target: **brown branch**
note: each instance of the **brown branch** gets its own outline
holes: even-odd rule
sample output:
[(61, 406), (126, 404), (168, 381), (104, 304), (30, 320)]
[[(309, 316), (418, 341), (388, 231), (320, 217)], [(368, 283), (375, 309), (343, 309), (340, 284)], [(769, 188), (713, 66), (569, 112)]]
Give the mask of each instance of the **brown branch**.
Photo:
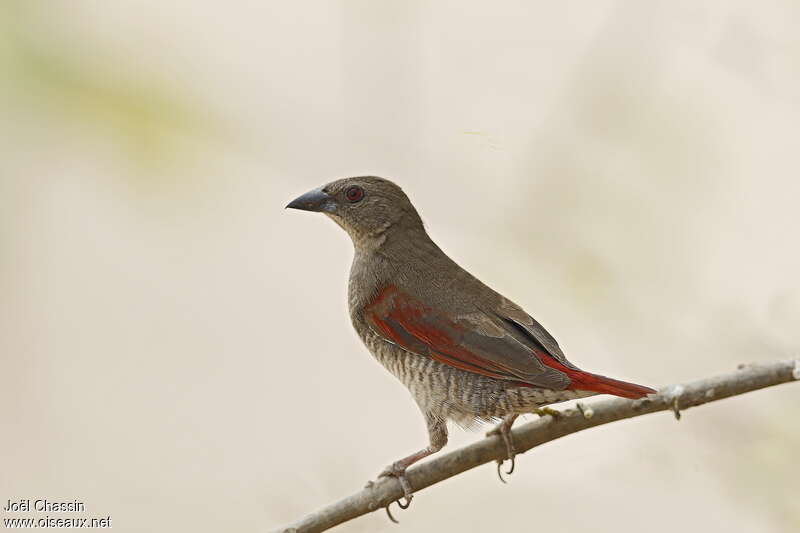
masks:
[[(800, 380), (800, 359), (764, 364), (742, 366), (736, 372), (661, 389), (658, 394), (640, 400), (608, 399), (588, 404), (582, 409), (566, 409), (557, 419), (547, 416), (520, 426), (512, 432), (516, 448), (521, 453), (545, 443), (576, 432), (612, 422), (660, 411), (671, 410), (679, 417), (680, 411), (714, 401), (779, 384)], [(369, 487), (308, 515), (292, 525), (276, 530), (285, 533), (310, 533), (321, 532), (362, 515), (382, 509), (404, 495), (396, 479), (383, 478)], [(485, 439), (443, 455), (408, 470), (407, 476), (415, 492), (476, 467), (505, 457), (506, 449), (499, 437)]]

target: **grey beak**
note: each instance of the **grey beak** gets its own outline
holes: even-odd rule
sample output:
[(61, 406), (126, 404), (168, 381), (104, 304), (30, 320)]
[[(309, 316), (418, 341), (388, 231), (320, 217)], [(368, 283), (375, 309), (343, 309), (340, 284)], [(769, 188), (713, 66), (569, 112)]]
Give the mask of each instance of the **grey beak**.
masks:
[(336, 203), (333, 197), (324, 192), (321, 187), (308, 192), (295, 199), (285, 207), (288, 208), (319, 212), (332, 212), (336, 210)]

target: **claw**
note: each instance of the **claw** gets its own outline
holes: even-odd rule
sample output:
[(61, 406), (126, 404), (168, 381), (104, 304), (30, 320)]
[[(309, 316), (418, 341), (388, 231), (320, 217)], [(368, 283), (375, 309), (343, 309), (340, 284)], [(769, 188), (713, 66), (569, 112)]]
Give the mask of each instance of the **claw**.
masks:
[[(511, 425), (513, 424), (515, 417), (506, 420), (498, 425), (486, 434), (489, 436), (499, 435), (503, 440), (506, 446), (507, 454), (507, 458), (511, 463), (510, 469), (506, 471), (506, 475), (510, 475), (514, 472), (516, 452), (511, 434)], [(507, 483), (503, 476), (502, 470), (502, 466), (505, 460), (497, 460), (497, 473), (499, 478), (502, 483)]]
[(502, 483), (507, 484), (507, 482), (503, 477), (501, 468), (503, 463), (503, 461), (498, 460), (497, 462), (496, 460), (497, 468), (497, 473), (498, 477)]
[[(503, 460), (496, 460), (497, 467), (497, 471), (498, 477), (502, 483), (507, 484), (507, 480), (503, 477), (502, 466), (505, 461)], [(509, 470), (505, 472), (507, 476), (513, 474), (515, 467), (515, 455), (510, 457), (511, 466)]]
[(393, 523), (398, 524), (399, 524), (399, 520), (395, 519), (390, 510), (391, 501), (385, 508), (388, 517)]
[(402, 509), (406, 509), (410, 504), (413, 497), (413, 491), (404, 473), (402, 473), (396, 476), (403, 490), (406, 501), (405, 507), (402, 505), (398, 499), (398, 504)]
[(413, 495), (406, 495), (404, 497), (406, 501), (405, 504), (399, 499), (394, 502), (390, 502), (385, 508), (388, 517), (394, 524), (399, 524), (399, 521), (391, 514), (390, 507), (391, 503), (397, 503), (398, 507), (403, 510), (407, 509), (410, 506)]
[[(378, 477), (393, 477), (397, 479), (403, 491), (403, 498), (406, 500), (403, 504), (399, 498), (396, 502), (401, 509), (407, 509), (410, 505), (413, 498), (413, 490), (408, 480), (405, 475), (405, 468), (397, 464), (399, 463), (394, 463), (385, 469)], [(387, 504), (386, 511), (392, 521), (396, 522), (391, 513)]]

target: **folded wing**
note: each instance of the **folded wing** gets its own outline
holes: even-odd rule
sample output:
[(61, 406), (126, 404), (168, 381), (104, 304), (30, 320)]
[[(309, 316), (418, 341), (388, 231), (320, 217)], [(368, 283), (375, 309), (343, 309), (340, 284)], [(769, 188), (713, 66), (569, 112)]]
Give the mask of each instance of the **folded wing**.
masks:
[(505, 299), (494, 309), (479, 309), (454, 315), (424, 304), (392, 286), (388, 286), (379, 292), (365, 311), (365, 318), (376, 333), (386, 340), (417, 354), (430, 357), (442, 363), (467, 371), (520, 384), (557, 390), (576, 389), (616, 395), (627, 398), (639, 398), (656, 391), (647, 387), (583, 371), (567, 360), (554, 338), (537, 322), (520, 308)]
[[(569, 387), (571, 381), (565, 372), (547, 365), (547, 359), (553, 359), (546, 348), (531, 334), (526, 333), (527, 324), (518, 324), (513, 318), (501, 316), (495, 313), (489, 314), (477, 308), (472, 312), (451, 316), (441, 310), (430, 307), (400, 291), (392, 285), (381, 290), (365, 311), (365, 318), (375, 332), (388, 341), (398, 345), (411, 352), (430, 357), (438, 361), (460, 369), (492, 377), (555, 390), (561, 390)], [(557, 345), (548, 334), (550, 341), (557, 349)]]

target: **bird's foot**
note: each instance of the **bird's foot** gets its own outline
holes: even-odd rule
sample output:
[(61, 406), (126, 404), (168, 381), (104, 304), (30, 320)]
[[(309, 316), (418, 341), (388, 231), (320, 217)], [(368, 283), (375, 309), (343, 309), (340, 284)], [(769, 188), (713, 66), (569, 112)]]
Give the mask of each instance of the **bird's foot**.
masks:
[(534, 410), (533, 412), (541, 417), (548, 415), (552, 416), (554, 419), (558, 419), (562, 414), (560, 411), (553, 409), (549, 407), (539, 408)]
[[(516, 417), (515, 415), (505, 419), (494, 428), (486, 433), (487, 437), (498, 435), (502, 438), (506, 446), (507, 458), (511, 463), (510, 469), (505, 474), (510, 475), (514, 472), (516, 452), (511, 432), (511, 428)], [(507, 483), (502, 474), (502, 466), (505, 460), (503, 459), (497, 459), (497, 471), (499, 479), (504, 483)]]
[[(409, 482), (405, 474), (407, 466), (398, 461), (388, 466), (379, 474), (378, 478), (387, 477), (393, 477), (397, 479), (403, 491), (404, 495), (405, 503), (398, 499), (396, 502), (400, 508), (404, 510), (409, 507), (413, 497), (413, 491)], [(388, 516), (391, 521), (395, 523), (399, 523), (392, 515), (388, 504), (386, 510)]]

